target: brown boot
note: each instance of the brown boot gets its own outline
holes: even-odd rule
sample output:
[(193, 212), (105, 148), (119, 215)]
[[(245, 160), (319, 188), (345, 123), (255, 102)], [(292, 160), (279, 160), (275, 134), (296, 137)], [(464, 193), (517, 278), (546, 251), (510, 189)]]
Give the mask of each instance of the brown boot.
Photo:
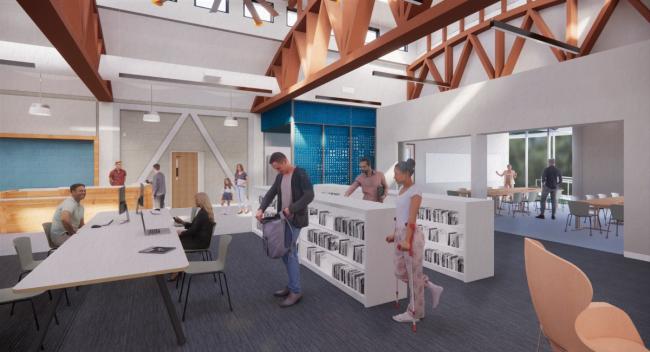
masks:
[(302, 294), (298, 293), (298, 294), (291, 292), (284, 301), (280, 303), (280, 307), (284, 308), (292, 306), (298, 303), (301, 299), (302, 298)]

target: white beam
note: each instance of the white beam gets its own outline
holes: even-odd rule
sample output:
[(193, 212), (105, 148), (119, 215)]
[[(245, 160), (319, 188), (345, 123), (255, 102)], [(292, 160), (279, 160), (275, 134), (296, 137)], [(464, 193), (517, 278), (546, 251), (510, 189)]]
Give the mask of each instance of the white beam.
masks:
[(143, 183), (151, 171), (153, 165), (157, 163), (160, 159), (165, 151), (169, 146), (178, 132), (189, 115), (189, 113), (183, 113), (178, 119), (171, 129), (154, 154), (143, 170), (138, 178), (137, 183)]

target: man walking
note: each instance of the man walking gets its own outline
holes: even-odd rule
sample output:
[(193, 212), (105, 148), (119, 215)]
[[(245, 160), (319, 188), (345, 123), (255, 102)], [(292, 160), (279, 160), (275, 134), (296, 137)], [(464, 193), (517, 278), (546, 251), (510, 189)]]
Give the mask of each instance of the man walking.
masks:
[(160, 170), (160, 165), (157, 163), (153, 165), (154, 172), (153, 179), (152, 184), (153, 182), (153, 188), (152, 192), (154, 199), (154, 208), (161, 209), (165, 207), (164, 201), (166, 192), (165, 178), (164, 174)]
[(560, 170), (555, 166), (555, 159), (548, 159), (548, 166), (543, 171), (542, 178), (542, 182), (543, 190), (542, 188), (541, 207), (541, 214), (536, 217), (539, 219), (545, 219), (545, 210), (547, 197), (550, 193), (551, 197), (552, 207), (552, 219), (555, 219), (556, 209), (557, 205), (556, 192), (558, 188), (562, 182), (562, 178)]
[(290, 163), (285, 155), (279, 152), (275, 152), (271, 156), (269, 163), (278, 173), (274, 182), (261, 201), (256, 217), (258, 221), (262, 220), (264, 212), (277, 195), (277, 207), (278, 213), (282, 212), (287, 219), (287, 224), (285, 228), (285, 239), (291, 238), (290, 251), (282, 257), (288, 275), (289, 283), (285, 288), (275, 292), (273, 296), (286, 298), (280, 303), (280, 307), (289, 307), (299, 302), (302, 297), (300, 281), (300, 267), (298, 258), (297, 243), (301, 228), (305, 227), (309, 224), (308, 206), (314, 198), (313, 187), (305, 170), (294, 166)]
[(116, 161), (115, 163), (115, 167), (109, 174), (109, 182), (111, 186), (122, 186), (125, 184), (126, 172), (122, 167), (121, 161)]
[(362, 197), (365, 200), (383, 203), (384, 199), (385, 199), (388, 187), (384, 174), (382, 172), (373, 170), (369, 158), (361, 158), (359, 165), (362, 173), (356, 177), (356, 178), (345, 193), (345, 197), (349, 197), (360, 185), (364, 196)]

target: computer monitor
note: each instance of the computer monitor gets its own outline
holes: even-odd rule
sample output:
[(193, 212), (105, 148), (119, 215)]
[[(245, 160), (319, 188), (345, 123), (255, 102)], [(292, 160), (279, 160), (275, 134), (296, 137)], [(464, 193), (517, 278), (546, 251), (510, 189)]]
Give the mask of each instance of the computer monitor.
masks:
[(128, 222), (130, 220), (129, 216), (127, 203), (126, 200), (126, 191), (125, 186), (121, 186), (118, 191), (119, 196), (118, 211), (119, 215), (126, 213), (126, 220), (122, 221), (122, 223)]

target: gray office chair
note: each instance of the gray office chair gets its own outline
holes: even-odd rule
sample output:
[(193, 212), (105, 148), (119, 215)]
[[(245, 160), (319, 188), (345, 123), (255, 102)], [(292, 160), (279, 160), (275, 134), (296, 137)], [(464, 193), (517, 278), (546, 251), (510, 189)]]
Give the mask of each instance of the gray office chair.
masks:
[(600, 193), (598, 195), (597, 193), (597, 198), (601, 199), (608, 198), (608, 195)]
[[(32, 312), (36, 327), (37, 330), (41, 330), (40, 329), (38, 318), (33, 300), (33, 298), (42, 294), (44, 292), (30, 293), (14, 293), (12, 288), (2, 288), (0, 291), (0, 305), (13, 304), (9, 315), (13, 317), (15, 304), (17, 303), (29, 301), (31, 305)], [(55, 312), (54, 319), (55, 317), (55, 322), (58, 326), (59, 322), (58, 318)]]
[(19, 274), (18, 281), (22, 280), (23, 275), (27, 274), (36, 268), (43, 260), (34, 260), (32, 250), (31, 243), (31, 239), (28, 237), (18, 237), (13, 239), (13, 244), (17, 254), (20, 264), (21, 269), (21, 273)]
[[(19, 274), (18, 281), (21, 281), (24, 275), (27, 274), (36, 268), (43, 260), (34, 260), (33, 255), (31, 244), (31, 239), (28, 237), (18, 237), (13, 240), (14, 247), (18, 257), (20, 264), (21, 269), (21, 273)], [(66, 305), (70, 307), (70, 302), (68, 294), (66, 289), (64, 289), (64, 292), (66, 300)], [(51, 301), (52, 297), (51, 292), (48, 290), (48, 294)], [(51, 223), (45, 223), (43, 225), (45, 229), (45, 224), (49, 224), (51, 227)], [(47, 236), (48, 240), (49, 242), (49, 236)], [(49, 227), (48, 230), (49, 233)]]
[(585, 194), (585, 199), (588, 200), (596, 199), (597, 198), (593, 195), (591, 195), (587, 194), (586, 196)]
[[(182, 295), (186, 276), (189, 276), (185, 298), (185, 302), (182, 317), (182, 321), (185, 321), (186, 312), (189, 300), (189, 295), (193, 277), (199, 275), (214, 274), (218, 274), (221, 282), (221, 277), (223, 276), (230, 310), (233, 311), (225, 270), (226, 259), (229, 246), (232, 240), (232, 235), (221, 235), (219, 238), (219, 251), (217, 261), (203, 261), (191, 262), (184, 273), (181, 285), (181, 291), (179, 297)], [(223, 289), (221, 293), (223, 296)]]
[(612, 192), (611, 195), (611, 197), (620, 197), (620, 194), (615, 192)]
[(539, 209), (537, 204), (540, 200), (539, 196), (537, 191), (527, 192), (524, 202), (526, 206), (527, 211), (530, 213), (530, 205), (532, 202), (535, 206), (535, 210)]
[(59, 247), (53, 242), (53, 241), (51, 237), (51, 229), (52, 223), (50, 222), (44, 222), (46, 223), (42, 223), (42, 225), (48, 244), (50, 248), (47, 253), (48, 256), (55, 250)]
[(616, 236), (618, 236), (619, 229), (618, 231), (619, 224), (623, 224), (624, 220), (624, 205), (612, 205), (610, 208), (611, 215), (610, 216), (610, 220), (608, 224), (607, 233), (606, 238), (608, 238), (608, 234), (613, 220), (614, 221), (616, 225)]
[[(583, 202), (577, 201), (569, 201), (569, 215), (567, 216), (567, 220), (565, 224), (565, 233), (567, 230), (568, 226), (570, 226), (572, 217), (577, 217), (576, 221), (580, 221), (577, 219), (580, 217), (588, 218), (589, 222), (589, 235), (592, 236), (592, 218), (599, 216), (590, 209), (588, 204)], [(599, 232), (602, 233), (602, 228), (599, 228)]]
[(460, 196), (460, 193), (458, 191), (448, 190), (447, 191), (447, 195), (450, 196)]

